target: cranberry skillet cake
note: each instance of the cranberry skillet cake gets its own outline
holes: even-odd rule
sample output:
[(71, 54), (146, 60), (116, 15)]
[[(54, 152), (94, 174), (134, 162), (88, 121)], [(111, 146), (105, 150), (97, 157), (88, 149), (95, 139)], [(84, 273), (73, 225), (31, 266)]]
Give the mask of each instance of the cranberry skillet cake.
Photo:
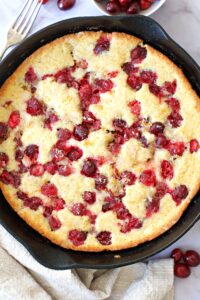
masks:
[(50, 43), (38, 50), (22, 63), (14, 73), (4, 84), (0, 90), (0, 186), (5, 197), (14, 210), (34, 229), (53, 242), (65, 248), (84, 251), (118, 250), (132, 247), (159, 236), (177, 222), (200, 186), (200, 153), (199, 149), (200, 133), (200, 100), (180, 69), (165, 56), (135, 37), (121, 33), (82, 32), (65, 36)]

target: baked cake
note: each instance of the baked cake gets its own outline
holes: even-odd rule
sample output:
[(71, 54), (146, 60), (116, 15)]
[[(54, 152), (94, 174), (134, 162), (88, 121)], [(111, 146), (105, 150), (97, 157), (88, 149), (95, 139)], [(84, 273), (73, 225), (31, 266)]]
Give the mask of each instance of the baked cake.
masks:
[(38, 232), (53, 242), (65, 248), (84, 251), (118, 250), (128, 248), (153, 239), (160, 235), (176, 223), (200, 187), (200, 103), (199, 98), (179, 68), (165, 56), (135, 37), (122, 33), (81, 32), (62, 37), (42, 47), (25, 60), (5, 83), (0, 90), (0, 186), (6, 199), (19, 216)]

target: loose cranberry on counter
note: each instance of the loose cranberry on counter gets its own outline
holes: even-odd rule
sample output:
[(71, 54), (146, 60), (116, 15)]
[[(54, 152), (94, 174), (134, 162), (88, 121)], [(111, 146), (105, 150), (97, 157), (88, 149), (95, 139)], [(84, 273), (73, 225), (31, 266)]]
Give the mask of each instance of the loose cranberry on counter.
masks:
[(75, 5), (76, 0), (58, 0), (57, 3), (58, 8), (61, 10), (67, 10), (71, 8)]
[(173, 258), (175, 262), (179, 262), (183, 257), (183, 253), (179, 248), (175, 248), (172, 252), (171, 254), (171, 258)]
[(191, 273), (190, 269), (186, 264), (182, 263), (175, 263), (174, 268), (174, 273), (177, 277), (181, 278), (185, 278), (189, 277)]
[(199, 254), (195, 251), (193, 250), (189, 250), (183, 255), (183, 259), (184, 261), (187, 265), (192, 267), (197, 266), (200, 264), (200, 258)]

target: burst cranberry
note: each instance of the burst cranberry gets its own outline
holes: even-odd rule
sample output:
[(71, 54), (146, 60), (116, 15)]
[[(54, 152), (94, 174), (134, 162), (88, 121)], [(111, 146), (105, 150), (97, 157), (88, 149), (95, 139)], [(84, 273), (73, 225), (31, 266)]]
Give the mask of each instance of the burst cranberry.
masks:
[(156, 191), (154, 196), (153, 199), (160, 200), (165, 196), (165, 194), (169, 192), (169, 189), (167, 184), (163, 182), (157, 182), (156, 187)]
[(83, 195), (83, 197), (84, 201), (88, 204), (94, 204), (96, 200), (96, 194), (95, 192), (85, 191)]
[(119, 3), (115, 1), (115, 2), (112, 1), (108, 1), (106, 5), (106, 11), (110, 13), (116, 13), (120, 12), (121, 9)]
[(65, 68), (63, 69), (58, 71), (55, 75), (55, 80), (59, 83), (65, 83), (68, 87), (72, 87), (73, 84), (75, 80), (72, 76), (71, 74), (71, 70), (69, 68)]
[(139, 101), (135, 100), (130, 102), (129, 102), (128, 106), (130, 107), (132, 113), (138, 116), (139, 114), (140, 116), (141, 109), (141, 105)]
[(119, 71), (112, 71), (108, 73), (108, 76), (111, 78), (115, 78), (119, 73)]
[(157, 199), (152, 199), (152, 201), (147, 200), (146, 209), (146, 216), (147, 218), (151, 217), (154, 213), (158, 212), (160, 207), (160, 201)]
[(75, 138), (76, 139), (80, 141), (81, 141), (87, 138), (89, 134), (89, 131), (87, 126), (83, 124), (79, 124), (81, 125), (77, 125), (74, 127), (74, 131), (73, 134)]
[(167, 149), (170, 153), (171, 155), (175, 155), (182, 156), (185, 150), (185, 146), (184, 142), (174, 142), (170, 141), (167, 145)]
[(180, 127), (183, 120), (182, 116), (178, 113), (177, 112), (173, 112), (167, 117), (169, 118), (167, 118), (173, 128), (177, 128)]
[(194, 139), (190, 141), (190, 151), (191, 153), (196, 152), (199, 150), (199, 144), (198, 140)]
[(87, 233), (86, 232), (74, 229), (75, 230), (72, 230), (70, 231), (68, 236), (69, 240), (74, 244), (72, 245), (78, 246), (83, 245), (85, 240), (86, 240), (87, 236)]
[(24, 200), (28, 198), (28, 195), (25, 193), (19, 190), (18, 192), (17, 190), (17, 197), (22, 200), (24, 201)]
[(45, 171), (47, 171), (49, 174), (54, 175), (56, 172), (58, 167), (57, 166), (55, 163), (56, 162), (49, 162), (44, 165)]
[(2, 139), (6, 139), (7, 138), (8, 128), (7, 124), (2, 122), (0, 122), (0, 138)]
[(83, 120), (84, 124), (86, 124), (92, 131), (96, 131), (100, 129), (101, 127), (101, 121), (94, 116), (90, 111), (85, 111), (83, 116)]
[(103, 190), (105, 189), (108, 182), (108, 180), (106, 176), (99, 174), (95, 179), (95, 188), (98, 190)]
[(57, 162), (63, 160), (66, 156), (66, 154), (64, 150), (58, 149), (58, 148), (54, 146), (51, 150), (51, 156), (54, 162)]
[(29, 207), (31, 209), (36, 211), (39, 207), (40, 206), (43, 204), (41, 199), (38, 197), (32, 197), (24, 199), (24, 206)]
[(132, 216), (128, 219), (127, 223), (125, 220), (125, 223), (122, 225), (121, 230), (122, 233), (126, 233), (131, 231), (133, 229), (137, 229), (142, 227), (142, 223), (139, 219)]
[(162, 89), (165, 96), (170, 96), (172, 95), (176, 92), (177, 84), (175, 79), (173, 82), (170, 82), (166, 81), (163, 86)]
[(109, 149), (111, 153), (115, 156), (119, 154), (121, 147), (121, 145), (114, 142), (111, 142), (109, 145)]
[(123, 184), (128, 185), (133, 185), (135, 183), (136, 179), (136, 175), (133, 173), (129, 171), (124, 171), (121, 175), (122, 180)]
[(80, 84), (79, 91), (79, 95), (81, 99), (84, 103), (84, 104), (86, 107), (89, 106), (92, 96), (92, 86), (87, 82), (83, 82), (85, 83)]
[(179, 185), (181, 186), (177, 186), (172, 192), (171, 195), (173, 199), (176, 203), (178, 206), (188, 195), (188, 188), (184, 185)]
[(100, 37), (95, 46), (94, 51), (95, 54), (98, 55), (105, 51), (108, 51), (110, 47), (110, 40), (105, 36), (101, 36), (103, 37)]
[(151, 93), (160, 98), (161, 96), (162, 98), (162, 91), (161, 87), (154, 83), (150, 83), (152, 84), (149, 84), (149, 89)]
[(32, 144), (28, 146), (27, 146), (24, 152), (27, 157), (33, 162), (37, 160), (38, 159), (39, 151), (39, 147), (37, 145)]
[(86, 206), (84, 204), (80, 203), (77, 203), (73, 204), (73, 205), (71, 209), (71, 211), (74, 215), (78, 216), (82, 216), (86, 215)]
[(123, 205), (121, 208), (117, 208), (116, 210), (117, 218), (121, 220), (124, 220), (128, 218), (131, 218), (131, 215), (127, 208), (126, 209)]
[(136, 128), (134, 124), (127, 130), (127, 134), (129, 138), (131, 138), (140, 139), (141, 137), (141, 132), (137, 126)]
[(155, 145), (156, 143), (156, 148), (160, 148), (158, 149), (164, 148), (168, 145), (168, 141), (166, 137), (162, 134), (159, 134), (156, 138)]
[(149, 131), (151, 131), (149, 132), (155, 135), (158, 136), (158, 135), (163, 133), (165, 128), (164, 124), (160, 122), (156, 122), (152, 124)]
[(122, 66), (123, 71), (128, 75), (133, 74), (138, 72), (139, 68), (138, 67), (134, 67), (136, 66), (131, 62), (126, 62), (128, 63), (124, 63)]
[(67, 156), (71, 161), (75, 161), (79, 160), (82, 156), (83, 155), (83, 151), (79, 148), (77, 147), (73, 147), (73, 145), (70, 149), (70, 150), (67, 155)]
[(92, 159), (87, 159), (86, 161), (85, 159), (81, 172), (81, 174), (86, 176), (89, 177), (93, 177), (95, 174), (97, 170), (96, 164), (94, 160)]
[(104, 93), (110, 91), (113, 87), (114, 86), (112, 81), (109, 79), (106, 80), (102, 79), (96, 79), (95, 81), (95, 85), (97, 89), (98, 89), (100, 93)]
[(7, 154), (3, 152), (0, 152), (0, 168), (4, 168), (7, 164), (9, 160), (9, 158)]
[(192, 267), (197, 266), (200, 264), (200, 257), (199, 255), (196, 251), (192, 250), (188, 250), (183, 256), (183, 258), (185, 262), (187, 265)]
[(49, 224), (52, 230), (58, 230), (61, 226), (62, 225), (60, 220), (58, 218), (51, 215), (48, 220), (49, 222)]
[(58, 122), (59, 118), (58, 117), (55, 113), (51, 113), (45, 121), (44, 126), (50, 130), (52, 130), (52, 126), (57, 122)]
[(33, 97), (31, 98), (27, 101), (27, 103), (26, 112), (31, 115), (34, 116), (42, 115), (44, 112), (44, 108), (42, 104), (37, 98)]
[(178, 262), (182, 259), (183, 255), (182, 251), (178, 248), (177, 248), (173, 250), (171, 254), (171, 258), (173, 258), (175, 262)]
[(143, 171), (139, 178), (142, 183), (147, 186), (154, 186), (156, 182), (156, 176), (154, 171), (152, 170), (147, 170)]
[(123, 132), (127, 125), (126, 121), (122, 119), (114, 119), (113, 121), (113, 125), (115, 128), (115, 130), (120, 131), (122, 131)]
[(169, 161), (163, 160), (161, 164), (161, 176), (165, 179), (169, 179), (171, 180), (173, 178), (174, 174), (173, 167), (171, 163)]
[(64, 199), (56, 197), (56, 198), (53, 199), (53, 206), (54, 210), (58, 211), (64, 208), (65, 203)]
[(38, 78), (33, 68), (31, 66), (25, 74), (25, 81), (29, 83), (32, 83), (38, 80)]
[(35, 164), (31, 166), (30, 169), (30, 175), (37, 176), (42, 176), (44, 172), (44, 168), (42, 164)]
[(58, 131), (58, 136), (59, 140), (64, 141), (66, 141), (70, 139), (72, 135), (72, 134), (67, 128), (63, 129), (65, 128), (59, 128)]
[(73, 172), (74, 171), (72, 167), (68, 165), (59, 165), (58, 167), (58, 171), (59, 175), (64, 176), (68, 176), (72, 174)]
[(5, 170), (3, 170), (2, 174), (0, 176), (0, 181), (4, 183), (5, 184), (10, 184), (17, 188), (20, 184), (21, 182), (20, 175), (16, 172), (9, 172)]
[(140, 75), (141, 80), (143, 83), (152, 84), (156, 82), (157, 78), (157, 74), (151, 71), (145, 70), (143, 70)]
[(181, 278), (185, 278), (189, 277), (191, 272), (189, 267), (186, 264), (182, 263), (175, 263), (174, 268), (174, 273), (177, 277)]
[(138, 46), (132, 50), (131, 53), (131, 61), (134, 63), (140, 63), (145, 59), (147, 55), (147, 51), (145, 47), (139, 46)]
[(47, 218), (52, 214), (53, 210), (53, 206), (49, 205), (44, 205), (43, 208), (43, 216)]
[(128, 85), (132, 88), (137, 91), (140, 89), (141, 89), (142, 85), (140, 78), (141, 77), (136, 76), (133, 74), (132, 74), (128, 76), (127, 81)]
[(169, 98), (171, 99), (167, 99), (166, 102), (170, 107), (171, 108), (173, 112), (179, 112), (180, 108), (180, 104), (178, 100), (174, 98)]
[(20, 123), (20, 115), (18, 111), (13, 111), (10, 116), (8, 122), (9, 127), (13, 129), (17, 127)]
[(112, 232), (106, 231), (101, 231), (96, 237), (99, 242), (103, 245), (110, 245), (111, 243), (111, 238), (112, 240), (111, 233)]
[(49, 182), (45, 183), (44, 185), (42, 185), (41, 189), (41, 193), (45, 195), (46, 196), (50, 197), (54, 197), (57, 196), (58, 191), (56, 186), (53, 184)]

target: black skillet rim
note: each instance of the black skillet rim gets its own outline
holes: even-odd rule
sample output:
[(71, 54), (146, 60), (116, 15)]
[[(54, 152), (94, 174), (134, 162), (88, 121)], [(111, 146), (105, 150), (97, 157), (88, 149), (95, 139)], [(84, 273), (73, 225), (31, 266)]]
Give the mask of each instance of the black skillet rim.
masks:
[[(134, 248), (130, 249), (113, 252), (91, 253), (86, 253), (76, 252), (68, 250), (64, 250), (48, 241), (33, 230), (22, 220), (14, 213), (5, 200), (0, 202), (0, 208), (4, 207), (0, 214), (0, 224), (17, 240), (26, 248), (37, 261), (46, 267), (57, 270), (62, 270), (76, 268), (85, 268), (106, 269), (120, 267), (142, 261), (163, 250), (172, 244), (189, 230), (199, 218), (200, 214), (200, 205), (198, 200), (200, 195), (196, 195), (187, 209), (179, 221), (172, 228), (162, 235), (152, 241), (146, 243)], [(89, 30), (94, 30), (117, 31), (133, 34), (142, 38), (146, 43), (150, 44), (165, 54), (173, 60), (186, 71), (186, 75), (189, 79), (193, 87), (200, 96), (200, 68), (190, 56), (179, 46), (174, 42), (159, 24), (150, 18), (142, 16), (128, 17), (109, 17), (101, 16), (99, 17), (85, 17), (66, 20), (53, 24), (37, 32), (28, 38), (13, 50), (3, 61), (0, 65), (0, 69), (7, 67), (11, 68), (10, 73), (13, 73), (13, 65), (19, 65), (25, 57), (47, 42), (49, 42), (50, 38), (45, 42), (44, 38), (38, 40), (38, 36), (46, 36), (44, 35), (54, 29), (58, 29), (64, 25), (71, 27), (65, 33), (57, 34), (57, 37), (68, 33)], [(5, 221), (5, 216), (2, 211), (6, 211), (13, 216), (24, 231), (23, 234), (30, 233), (33, 240), (25, 241), (25, 239), (8, 221)], [(47, 251), (54, 249), (53, 254), (54, 252), (63, 257), (66, 256), (70, 257), (69, 262), (60, 261), (56, 262)], [(25, 51), (22, 55), (18, 57), (18, 52), (22, 51), (23, 47), (26, 49), (26, 44), (33, 43), (35, 38), (37, 41), (37, 47), (34, 46), (30, 52)], [(173, 52), (178, 52), (180, 56), (185, 57), (186, 65), (179, 62)], [(141, 31), (139, 34), (135, 32), (135, 29), (130, 29), (130, 24), (139, 26)], [(142, 253), (134, 258), (134, 251), (140, 248)], [(0, 75), (0, 85), (4, 82), (6, 78)], [(40, 249), (35, 249), (34, 242), (39, 245)], [(188, 73), (186, 70), (189, 65), (192, 71)], [(16, 57), (20, 58), (20, 62), (16, 64)], [(120, 255), (120, 258), (114, 258), (115, 255)], [(10, 74), (7, 71), (7, 78)], [(165, 47), (170, 48), (166, 51)], [(79, 262), (76, 261), (79, 256)], [(45, 256), (41, 255), (42, 251)], [(104, 262), (106, 257), (106, 264)], [(81, 256), (82, 262), (80, 261)]]

